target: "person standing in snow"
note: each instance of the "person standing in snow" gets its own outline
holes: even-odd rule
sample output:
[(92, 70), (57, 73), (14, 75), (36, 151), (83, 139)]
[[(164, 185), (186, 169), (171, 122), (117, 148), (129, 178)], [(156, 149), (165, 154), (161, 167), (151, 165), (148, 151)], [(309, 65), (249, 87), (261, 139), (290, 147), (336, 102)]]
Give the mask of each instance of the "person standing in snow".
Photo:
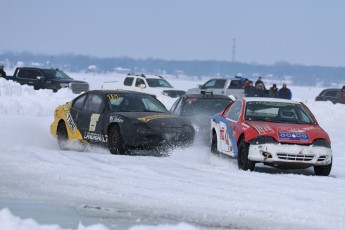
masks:
[(277, 84), (273, 84), (273, 85), (274, 86), (270, 87), (269, 92), (269, 97), (274, 98), (277, 96), (278, 89), (276, 85)]
[(260, 75), (255, 83), (255, 88), (261, 90), (266, 90), (265, 86), (262, 80), (262, 78)]
[(345, 104), (345, 86), (343, 86), (340, 92), (339, 97), (339, 103), (344, 104)]
[(277, 98), (287, 99), (291, 99), (292, 98), (292, 94), (290, 89), (288, 88), (287, 87), (286, 83), (283, 83), (282, 88), (279, 89), (277, 93)]
[(6, 72), (4, 70), (4, 66), (2, 65), (0, 65), (0, 77), (6, 77)]

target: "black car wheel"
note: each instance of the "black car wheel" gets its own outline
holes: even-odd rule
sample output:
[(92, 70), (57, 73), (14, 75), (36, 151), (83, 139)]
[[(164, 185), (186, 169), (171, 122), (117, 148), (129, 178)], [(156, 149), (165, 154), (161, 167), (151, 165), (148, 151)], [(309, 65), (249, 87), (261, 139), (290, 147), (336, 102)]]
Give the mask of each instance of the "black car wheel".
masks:
[(67, 144), (68, 142), (68, 135), (66, 126), (64, 122), (60, 122), (57, 129), (57, 139), (59, 147), (62, 150), (68, 150)]
[(244, 141), (244, 139), (242, 139), (239, 145), (238, 152), (238, 156), (237, 160), (238, 164), (238, 168), (242, 170), (248, 170), (253, 171), (255, 167), (255, 162), (253, 162), (248, 159), (249, 149), (249, 144)]
[(328, 176), (330, 174), (332, 167), (332, 161), (330, 164), (321, 166), (314, 166), (314, 169), (315, 175), (320, 176)]
[(124, 154), (125, 149), (123, 145), (123, 141), (121, 136), (119, 128), (117, 126), (113, 126), (112, 128), (111, 126), (109, 133), (108, 138), (109, 151), (110, 149), (111, 154)]
[(213, 133), (212, 138), (211, 147), (211, 151), (213, 154), (217, 154), (219, 153), (217, 147), (217, 137), (216, 133)]

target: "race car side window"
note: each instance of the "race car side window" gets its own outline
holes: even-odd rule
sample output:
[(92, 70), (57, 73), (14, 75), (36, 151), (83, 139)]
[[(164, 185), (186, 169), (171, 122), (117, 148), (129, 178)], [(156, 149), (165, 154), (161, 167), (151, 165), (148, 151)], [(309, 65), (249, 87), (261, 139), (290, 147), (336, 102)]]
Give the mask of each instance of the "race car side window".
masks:
[(76, 99), (73, 104), (72, 107), (76, 109), (81, 109), (83, 105), (84, 101), (86, 97), (86, 94)]
[(100, 113), (102, 102), (102, 100), (100, 96), (98, 95), (90, 95), (84, 107), (85, 110), (91, 111), (96, 113)]
[(238, 100), (233, 103), (233, 104), (227, 112), (226, 117), (227, 118), (234, 121), (238, 121), (242, 110), (242, 101), (240, 100)]

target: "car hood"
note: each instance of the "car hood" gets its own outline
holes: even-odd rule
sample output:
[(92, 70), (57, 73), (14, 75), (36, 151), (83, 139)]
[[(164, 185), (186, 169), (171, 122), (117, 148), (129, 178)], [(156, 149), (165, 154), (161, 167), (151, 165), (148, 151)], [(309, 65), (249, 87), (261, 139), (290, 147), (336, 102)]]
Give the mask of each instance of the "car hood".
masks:
[(246, 121), (247, 126), (248, 125), (257, 132), (257, 136), (271, 136), (279, 142), (296, 143), (303, 143), (308, 144), (312, 143), (315, 139), (322, 138), (330, 141), (328, 135), (319, 125), (311, 124), (302, 124), (280, 123), (267, 122), (255, 121)]
[(182, 117), (168, 113), (143, 112), (121, 112), (116, 114), (131, 120), (132, 122), (137, 123), (145, 123), (149, 125), (155, 126), (155, 125), (159, 126), (172, 127), (180, 127), (184, 125), (190, 125), (190, 122), (186, 119)]

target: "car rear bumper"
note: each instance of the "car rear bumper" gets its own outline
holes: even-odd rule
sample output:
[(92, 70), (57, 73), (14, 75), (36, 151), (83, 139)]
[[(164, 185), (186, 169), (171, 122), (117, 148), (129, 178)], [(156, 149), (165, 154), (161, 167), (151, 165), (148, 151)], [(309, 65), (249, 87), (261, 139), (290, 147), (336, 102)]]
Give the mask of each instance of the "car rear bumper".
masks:
[(259, 145), (250, 145), (248, 158), (252, 161), (257, 162), (267, 163), (275, 166), (284, 165), (292, 165), (294, 164), (299, 165), (312, 166), (327, 165), (332, 162), (332, 152), (331, 148), (300, 145), (280, 144), (263, 144)]

